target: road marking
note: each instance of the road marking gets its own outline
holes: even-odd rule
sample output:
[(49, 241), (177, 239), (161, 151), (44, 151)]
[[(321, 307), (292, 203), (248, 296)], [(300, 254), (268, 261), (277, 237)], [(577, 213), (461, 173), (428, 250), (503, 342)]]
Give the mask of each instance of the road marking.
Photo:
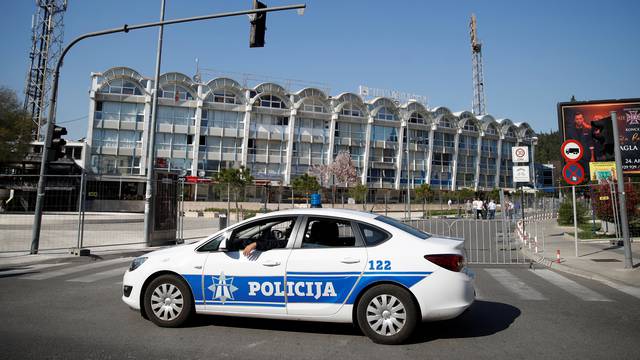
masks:
[(126, 270), (125, 268), (118, 268), (84, 276), (68, 280), (67, 281), (73, 282), (77, 282), (88, 283), (113, 277), (118, 276), (123, 276)]
[(80, 265), (59, 270), (45, 273), (37, 274), (30, 276), (23, 277), (24, 279), (35, 280), (43, 280), (63, 276), (80, 272), (93, 269), (120, 263), (129, 262), (134, 258), (130, 257), (127, 257), (125, 258), (118, 258), (109, 260), (97, 261), (87, 264)]
[(578, 283), (552, 271), (544, 269), (534, 270), (530, 270), (531, 272), (577, 297), (585, 301), (612, 301), (604, 296)]
[(21, 275), (22, 274), (27, 274), (44, 269), (69, 264), (67, 263), (57, 263), (53, 264), (38, 264), (26, 265), (23, 267), (5, 271), (0, 271), (0, 277), (9, 276)]
[(605, 283), (609, 286), (615, 289), (632, 296), (640, 299), (640, 288), (626, 285), (617, 284), (609, 283)]
[(520, 298), (524, 300), (533, 300), (538, 301), (547, 300), (546, 297), (536, 290), (527, 285), (522, 281), (504, 269), (483, 269), (491, 276), (503, 286), (515, 294)]

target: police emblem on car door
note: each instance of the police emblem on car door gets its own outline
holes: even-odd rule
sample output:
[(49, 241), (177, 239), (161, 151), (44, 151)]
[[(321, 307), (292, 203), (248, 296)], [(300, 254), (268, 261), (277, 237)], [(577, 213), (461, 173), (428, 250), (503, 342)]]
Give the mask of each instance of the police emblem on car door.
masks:
[(285, 266), (292, 244), (288, 246), (296, 224), (297, 216), (278, 216), (261, 218), (234, 229), (223, 242), (225, 246), (209, 253), (204, 268), (202, 281), (205, 307), (205, 311), (216, 313), (231, 312), (285, 314), (286, 301)]

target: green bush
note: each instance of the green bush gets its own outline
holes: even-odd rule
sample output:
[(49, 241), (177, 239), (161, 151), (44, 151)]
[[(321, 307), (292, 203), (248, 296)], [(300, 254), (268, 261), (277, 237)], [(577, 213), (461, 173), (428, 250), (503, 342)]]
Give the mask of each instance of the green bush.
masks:
[[(558, 224), (567, 226), (568, 225), (574, 225), (573, 210), (573, 203), (570, 199), (566, 199), (560, 206), (559, 210), (558, 219)], [(584, 205), (579, 202), (578, 201), (576, 211), (578, 223), (579, 225), (584, 224), (587, 222), (586, 218), (588, 210)]]

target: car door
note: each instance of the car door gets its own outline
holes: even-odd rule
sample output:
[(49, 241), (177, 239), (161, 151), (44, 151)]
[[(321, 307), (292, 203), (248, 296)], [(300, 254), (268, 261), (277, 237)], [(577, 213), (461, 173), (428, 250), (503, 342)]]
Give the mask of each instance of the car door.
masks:
[(329, 316), (338, 312), (361, 277), (367, 262), (367, 252), (363, 242), (351, 221), (347, 219), (323, 216), (308, 216), (304, 220), (298, 230), (298, 237), (287, 263), (287, 313), (292, 315)]
[[(285, 268), (293, 243), (289, 244), (289, 240), (294, 238), (298, 218), (294, 216), (278, 216), (276, 217), (263, 217), (238, 227), (227, 233), (221, 241), (222, 247), (210, 252), (203, 269), (202, 285), (204, 294), (205, 312), (214, 313), (275, 314), (285, 314)], [(246, 257), (243, 253), (243, 249), (255, 241), (259, 246)], [(259, 245), (270, 243), (269, 249)]]

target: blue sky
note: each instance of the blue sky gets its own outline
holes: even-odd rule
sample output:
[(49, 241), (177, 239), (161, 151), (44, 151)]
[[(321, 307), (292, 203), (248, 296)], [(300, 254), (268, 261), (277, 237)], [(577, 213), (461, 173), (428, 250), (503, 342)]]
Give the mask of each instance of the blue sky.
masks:
[[(483, 44), (486, 110), (496, 117), (529, 122), (538, 132), (557, 128), (556, 102), (569, 100), (572, 94), (581, 100), (640, 97), (640, 1), (516, 1), (512, 0), (404, 1), (363, 1), (306, 0), (308, 7), (303, 17), (293, 11), (269, 14), (265, 49), (248, 48), (248, 18), (240, 17), (166, 27), (162, 72), (175, 71), (191, 75), (195, 73), (195, 58), (199, 58), (201, 67), (228, 74), (249, 73), (271, 78), (303, 80), (308, 83), (321, 82), (334, 95), (347, 91), (357, 92), (359, 84), (428, 96), (429, 107), (446, 106), (454, 111), (470, 110), (473, 95), (468, 23), (471, 12), (477, 14), (479, 37)], [(85, 137), (90, 73), (116, 66), (128, 66), (149, 77), (154, 73), (157, 29), (112, 35), (83, 41), (71, 50), (62, 69), (57, 122), (65, 122), (71, 139)], [(161, 0), (111, 1), (70, 0), (65, 19), (65, 44), (80, 34), (97, 30), (158, 20)], [(0, 32), (4, 49), (0, 62), (0, 84), (16, 90), (22, 96), (28, 64), (31, 19), (35, 1), (3, 1), (0, 13)], [(167, 0), (166, 19), (250, 8), (251, 0)], [(294, 4), (293, 0), (265, 0), (271, 6)], [(205, 81), (214, 76), (205, 74)]]

